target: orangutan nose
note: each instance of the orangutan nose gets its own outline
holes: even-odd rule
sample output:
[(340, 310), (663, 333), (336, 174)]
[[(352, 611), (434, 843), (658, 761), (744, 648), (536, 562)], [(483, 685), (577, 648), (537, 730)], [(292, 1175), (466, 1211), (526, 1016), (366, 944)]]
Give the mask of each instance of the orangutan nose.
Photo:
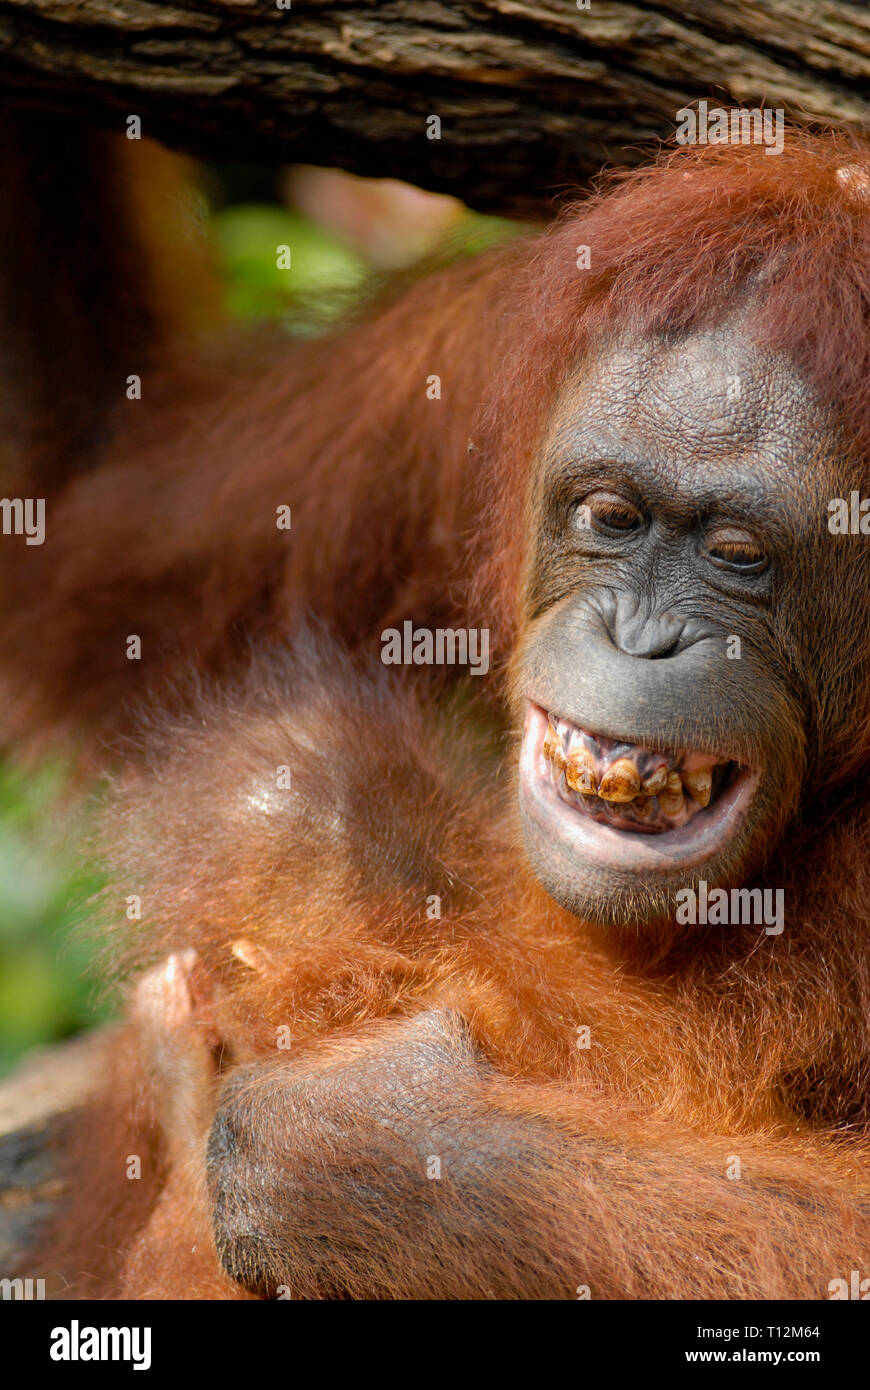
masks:
[(661, 659), (676, 655), (695, 639), (689, 623), (671, 612), (650, 610), (649, 605), (631, 595), (606, 594), (600, 606), (601, 615), (614, 646), (625, 655), (648, 660)]

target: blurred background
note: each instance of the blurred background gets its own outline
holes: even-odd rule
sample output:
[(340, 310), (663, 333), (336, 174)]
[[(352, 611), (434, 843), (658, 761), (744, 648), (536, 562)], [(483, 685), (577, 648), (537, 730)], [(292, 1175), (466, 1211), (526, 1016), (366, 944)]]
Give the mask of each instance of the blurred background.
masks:
[[(226, 315), (245, 322), (272, 321), (293, 337), (320, 333), (372, 294), (385, 277), (435, 259), (442, 261), (469, 255), (525, 230), (522, 224), (474, 214), (458, 201), (390, 180), (361, 179), (336, 170), (299, 166), (278, 169), (243, 165), (203, 165), (184, 160), (188, 168), (180, 220), (192, 240), (203, 245), (218, 274)], [(65, 1038), (111, 1016), (112, 1002), (103, 996), (91, 969), (93, 950), (87, 936), (88, 904), (101, 885), (100, 869), (87, 849), (88, 820), (53, 814), (67, 783), (67, 769), (56, 762), (28, 772), (0, 764), (0, 1075), (7, 1073), (25, 1050)], [(290, 268), (280, 268), (276, 252), (281, 245), (292, 248)], [(75, 832), (58, 830), (58, 823), (79, 825)]]

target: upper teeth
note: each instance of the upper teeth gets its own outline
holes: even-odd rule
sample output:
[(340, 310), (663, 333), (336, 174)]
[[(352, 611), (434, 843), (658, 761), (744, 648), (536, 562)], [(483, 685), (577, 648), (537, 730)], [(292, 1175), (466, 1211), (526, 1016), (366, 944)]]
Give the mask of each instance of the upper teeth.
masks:
[(630, 802), (641, 793), (641, 776), (635, 764), (629, 758), (620, 758), (610, 765), (602, 777), (598, 787), (598, 794), (605, 800), (613, 802)]
[(701, 807), (706, 807), (710, 800), (712, 784), (712, 775), (713, 765), (688, 772), (683, 772), (681, 776), (684, 785)]
[[(600, 746), (601, 742), (564, 721), (559, 721), (562, 728), (557, 728), (550, 716), (543, 744), (543, 756), (552, 763), (557, 774), (564, 772), (568, 788), (584, 796), (597, 796), (607, 803), (635, 803), (635, 811), (642, 816), (648, 815), (650, 798), (657, 797), (660, 810), (669, 817), (679, 816), (685, 805), (686, 792), (700, 808), (707, 807), (711, 798), (713, 769), (721, 760), (710, 754), (708, 763), (699, 764), (693, 756), (691, 769), (679, 768), (679, 755), (640, 749), (630, 757), (621, 755), (605, 766)], [(647, 769), (644, 776), (641, 769), (645, 764)]]
[[(584, 794), (595, 794), (598, 780), (596, 775), (595, 762), (588, 750), (582, 748), (573, 752), (568, 760), (565, 775), (569, 786), (574, 790)], [(554, 761), (558, 761), (558, 755), (554, 754)]]
[(663, 765), (655, 769), (655, 770), (649, 777), (645, 778), (642, 784), (642, 789), (645, 795), (654, 795), (663, 790), (667, 782), (667, 768)]

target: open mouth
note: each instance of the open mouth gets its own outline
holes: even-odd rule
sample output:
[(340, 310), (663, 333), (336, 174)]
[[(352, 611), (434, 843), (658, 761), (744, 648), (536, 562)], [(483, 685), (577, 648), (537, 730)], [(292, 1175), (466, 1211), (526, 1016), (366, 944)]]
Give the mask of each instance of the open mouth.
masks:
[(702, 862), (725, 847), (743, 820), (760, 778), (732, 758), (706, 750), (656, 749), (600, 736), (571, 720), (529, 702), (521, 766), (521, 790), (526, 807), (539, 827), (576, 854), (626, 869), (685, 867)]
[(708, 753), (655, 750), (598, 736), (564, 718), (550, 714), (541, 752), (554, 787), (559, 797), (586, 815), (622, 830), (661, 834), (688, 823), (699, 812), (708, 807), (739, 774), (738, 763)]

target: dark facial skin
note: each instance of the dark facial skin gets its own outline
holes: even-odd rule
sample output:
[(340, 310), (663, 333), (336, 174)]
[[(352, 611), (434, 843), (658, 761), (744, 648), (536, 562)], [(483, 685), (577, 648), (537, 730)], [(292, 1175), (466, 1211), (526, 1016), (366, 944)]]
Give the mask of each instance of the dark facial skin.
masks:
[[(667, 343), (623, 343), (598, 358), (562, 396), (543, 449), (531, 499), (536, 538), (526, 577), (528, 626), (514, 671), (514, 686), (525, 727), (520, 773), (520, 806), (527, 850), (542, 884), (562, 904), (591, 923), (634, 927), (672, 917), (679, 889), (740, 885), (758, 865), (798, 810), (802, 785), (826, 781), (819, 750), (836, 742), (858, 675), (842, 657), (855, 621), (844, 623), (841, 586), (854, 592), (865, 557), (854, 545), (835, 548), (827, 529), (827, 501), (856, 485), (828, 418), (787, 360), (756, 348), (739, 323)], [(624, 753), (641, 771), (654, 765), (648, 750), (663, 750), (682, 767), (711, 766), (712, 800), (703, 808), (686, 795), (690, 819), (653, 813), (646, 830), (623, 820), (624, 807), (589, 801), (578, 807), (542, 754), (548, 712), (568, 728), (566, 751), (577, 746), (572, 726), (624, 746), (604, 745), (601, 767)]]

